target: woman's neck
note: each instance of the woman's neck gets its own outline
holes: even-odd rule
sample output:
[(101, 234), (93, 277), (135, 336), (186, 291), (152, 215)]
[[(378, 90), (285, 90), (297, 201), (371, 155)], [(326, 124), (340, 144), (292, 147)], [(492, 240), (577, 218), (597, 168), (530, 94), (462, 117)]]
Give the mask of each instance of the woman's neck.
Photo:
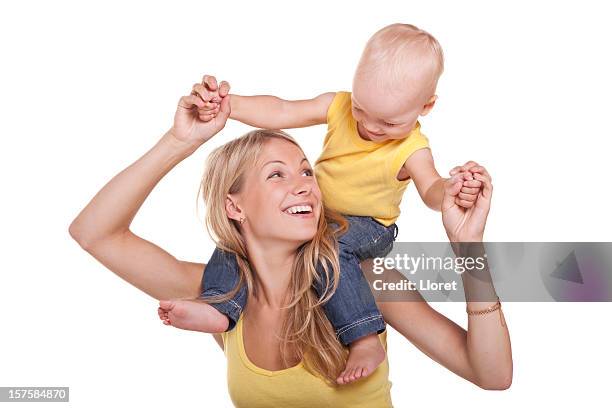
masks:
[(262, 305), (275, 308), (283, 307), (285, 304), (292, 273), (293, 264), (296, 256), (296, 246), (280, 245), (278, 243), (266, 245), (260, 241), (258, 242), (247, 242), (249, 261), (256, 274), (254, 282), (257, 301)]

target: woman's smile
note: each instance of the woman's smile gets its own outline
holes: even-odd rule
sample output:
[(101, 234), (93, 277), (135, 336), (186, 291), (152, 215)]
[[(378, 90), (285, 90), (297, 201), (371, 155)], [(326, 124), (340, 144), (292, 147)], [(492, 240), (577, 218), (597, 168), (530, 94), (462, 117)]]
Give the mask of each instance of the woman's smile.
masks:
[(313, 205), (309, 203), (303, 203), (291, 206), (283, 211), (285, 214), (295, 218), (314, 218)]

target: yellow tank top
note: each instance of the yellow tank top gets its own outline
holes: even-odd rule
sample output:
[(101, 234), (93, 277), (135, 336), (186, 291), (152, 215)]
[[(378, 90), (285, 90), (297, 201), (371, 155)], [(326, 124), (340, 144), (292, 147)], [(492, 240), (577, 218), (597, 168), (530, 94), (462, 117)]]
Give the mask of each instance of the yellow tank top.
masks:
[[(302, 362), (290, 368), (276, 371), (267, 370), (254, 365), (246, 355), (243, 341), (242, 316), (233, 330), (222, 334), (227, 364), (227, 375), (229, 394), (235, 407), (240, 408), (267, 408), (271, 407), (296, 408), (322, 408), (326, 407), (377, 408), (392, 407), (390, 392), (391, 384), (388, 378), (389, 367), (387, 358), (371, 375), (359, 381), (334, 388), (330, 386), (321, 379), (307, 371)], [(387, 350), (386, 331), (378, 336)]]
[(399, 216), (401, 199), (410, 179), (401, 181), (397, 180), (397, 175), (408, 157), (417, 150), (428, 147), (428, 140), (420, 131), (420, 126), (418, 122), (407, 138), (385, 141), (381, 143), (364, 140), (359, 136), (356, 123), (351, 112), (351, 92), (338, 92), (330, 105), (327, 115), (328, 131), (324, 141), (323, 150), (315, 165), (315, 172), (326, 206), (347, 215), (369, 216), (386, 226), (393, 224)]

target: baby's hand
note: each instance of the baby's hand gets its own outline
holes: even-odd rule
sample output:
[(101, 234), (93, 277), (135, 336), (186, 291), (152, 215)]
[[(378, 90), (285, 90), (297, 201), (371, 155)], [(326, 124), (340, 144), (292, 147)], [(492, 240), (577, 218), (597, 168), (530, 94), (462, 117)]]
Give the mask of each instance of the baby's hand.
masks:
[(223, 81), (218, 85), (215, 76), (208, 75), (204, 75), (203, 79), (201, 84), (195, 84), (193, 87), (192, 94), (199, 96), (205, 103), (203, 107), (198, 108), (198, 118), (206, 123), (216, 117), (220, 109), (220, 101), (229, 93), (230, 85), (225, 81)]
[(463, 185), (458, 195), (455, 200), (456, 204), (465, 208), (471, 208), (476, 201), (480, 193), (482, 186), (482, 182), (473, 178), (473, 173), (478, 173), (488, 176), (488, 173), (484, 167), (473, 161), (468, 161), (462, 166), (458, 166), (452, 169), (449, 173), (452, 176), (460, 172), (464, 172), (464, 180)]

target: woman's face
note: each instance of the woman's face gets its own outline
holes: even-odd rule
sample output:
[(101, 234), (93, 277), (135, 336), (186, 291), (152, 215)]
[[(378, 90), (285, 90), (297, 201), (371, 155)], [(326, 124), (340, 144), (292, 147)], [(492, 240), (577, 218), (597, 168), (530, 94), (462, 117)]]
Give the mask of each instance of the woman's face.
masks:
[(321, 209), (321, 194), (314, 175), (313, 170), (301, 149), (292, 143), (278, 138), (270, 138), (265, 143), (255, 167), (248, 171), (243, 190), (236, 197), (237, 204), (242, 210), (241, 217), (247, 217), (243, 227), (245, 233), (250, 234), (257, 240), (286, 242), (293, 241), (299, 245), (312, 239), (316, 235)]

